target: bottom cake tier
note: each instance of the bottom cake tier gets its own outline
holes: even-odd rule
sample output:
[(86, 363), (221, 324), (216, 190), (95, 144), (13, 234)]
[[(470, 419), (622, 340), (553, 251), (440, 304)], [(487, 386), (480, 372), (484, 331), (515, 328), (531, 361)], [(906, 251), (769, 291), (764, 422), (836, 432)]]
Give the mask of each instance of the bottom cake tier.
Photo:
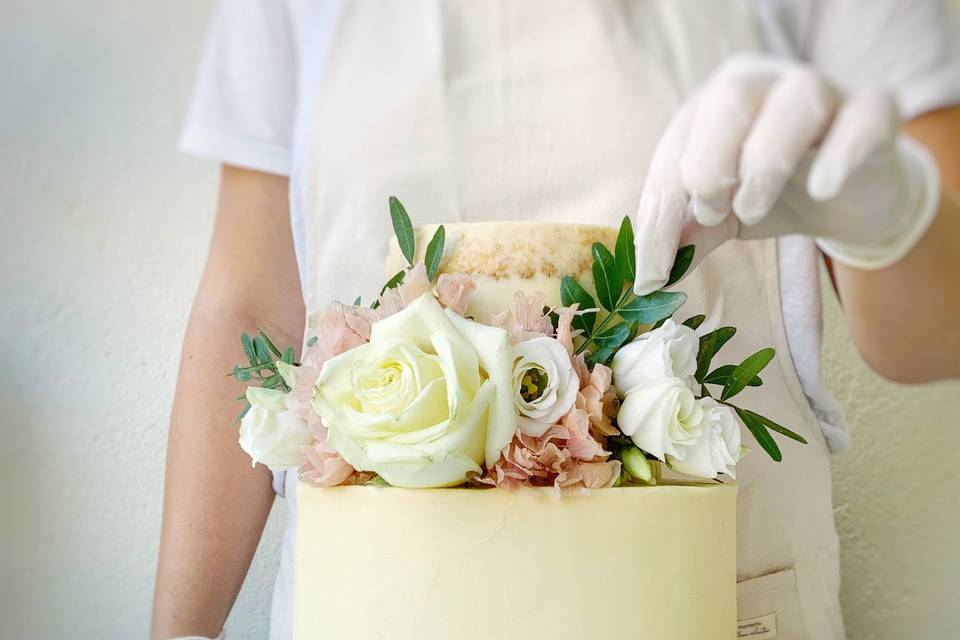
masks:
[(723, 484), (626, 487), (592, 491), (589, 495), (556, 496), (551, 488), (529, 492), (509, 492), (497, 489), (446, 489), (414, 490), (372, 487), (316, 488), (303, 483), (298, 488), (298, 514), (295, 562), (294, 640), (536, 640), (663, 638), (673, 640), (728, 640), (736, 636), (736, 486)]

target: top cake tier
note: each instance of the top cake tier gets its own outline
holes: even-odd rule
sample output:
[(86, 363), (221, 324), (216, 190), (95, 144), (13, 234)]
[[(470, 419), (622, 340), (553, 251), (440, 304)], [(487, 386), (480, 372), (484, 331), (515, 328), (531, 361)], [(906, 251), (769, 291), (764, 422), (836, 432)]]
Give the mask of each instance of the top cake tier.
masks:
[[(544, 304), (551, 307), (560, 305), (560, 282), (565, 275), (572, 275), (589, 291), (593, 292), (592, 261), (592, 245), (598, 241), (613, 250), (617, 234), (617, 228), (593, 225), (541, 222), (482, 222), (445, 224), (445, 249), (439, 273), (469, 273), (475, 280), (477, 286), (467, 310), (467, 314), (484, 322), (492, 314), (512, 308), (512, 302), (518, 290), (530, 295), (538, 293), (544, 294)], [(422, 261), (426, 247), (439, 225), (424, 225), (415, 229), (417, 252), (416, 261)], [(390, 245), (386, 266), (387, 276), (392, 276), (407, 265), (394, 238)]]

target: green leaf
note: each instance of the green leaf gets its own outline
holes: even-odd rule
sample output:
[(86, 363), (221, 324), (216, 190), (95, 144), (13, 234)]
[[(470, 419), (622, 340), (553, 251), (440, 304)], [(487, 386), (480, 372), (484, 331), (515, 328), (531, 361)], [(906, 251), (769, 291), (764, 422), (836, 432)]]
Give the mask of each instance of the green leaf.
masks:
[(276, 389), (285, 386), (282, 376), (278, 373), (272, 375), (263, 381), (262, 386), (269, 389)]
[(283, 362), (292, 365), (294, 364), (294, 359), (295, 355), (293, 347), (288, 347), (283, 353), (281, 360)]
[(432, 282), (438, 271), (443, 252), (445, 240), (445, 228), (441, 224), (437, 229), (427, 247), (425, 255), (425, 263), (428, 281)]
[(359, 306), (362, 304), (362, 300), (361, 296), (357, 296), (354, 301), (353, 304), (353, 306)]
[(644, 296), (638, 296), (619, 309), (619, 313), (625, 320), (642, 324), (651, 324), (670, 317), (686, 300), (686, 294), (679, 292), (656, 291)]
[(250, 380), (252, 376), (248, 371), (238, 365), (234, 369), (232, 374), (235, 379), (242, 382), (245, 382)]
[(404, 207), (396, 197), (390, 195), (389, 202), (390, 214), (394, 230), (401, 252), (407, 260), (409, 265), (412, 267), (415, 253), (415, 238), (412, 223)]
[(241, 339), (243, 350), (251, 366), (255, 365), (257, 361), (255, 349), (251, 337), (245, 332), (241, 334)]
[(587, 361), (590, 366), (594, 366), (597, 364), (606, 364), (611, 359), (615, 352), (614, 348), (609, 346), (600, 348), (595, 351), (590, 353), (587, 358)]
[(269, 363), (273, 360), (270, 349), (266, 341), (262, 335), (258, 335), (253, 338), (253, 343), (258, 361), (255, 365)]
[[(407, 272), (402, 270), (390, 278), (384, 285), (380, 291), (381, 297), (388, 289), (392, 289), (398, 287), (403, 281)], [(376, 302), (377, 306), (380, 305)]]
[(695, 378), (699, 382), (703, 382), (704, 377), (708, 371), (713, 358), (716, 354), (733, 336), (736, 332), (736, 328), (727, 326), (728, 327), (721, 327), (700, 337)]
[(621, 322), (593, 336), (592, 340), (599, 348), (611, 348), (615, 350), (625, 343), (630, 336), (630, 332), (631, 323)]
[(698, 314), (686, 320), (681, 324), (695, 330), (704, 322), (705, 318), (705, 314)]
[(752, 413), (734, 406), (735, 411), (758, 443), (774, 461), (779, 462), (782, 460), (782, 454), (775, 440), (763, 424)]
[(636, 264), (635, 266), (636, 256), (635, 249), (634, 234), (631, 221), (629, 216), (624, 216), (615, 245), (615, 258), (616, 264), (623, 278), (629, 283), (633, 283), (635, 280)]
[(313, 347), (318, 341), (318, 336), (313, 336), (307, 341), (306, 346), (309, 347)]
[(766, 348), (760, 350), (744, 359), (732, 372), (728, 381), (724, 386), (721, 396), (721, 400), (726, 400), (743, 390), (747, 385), (762, 369), (766, 367), (776, 354), (774, 348)]
[[(580, 311), (596, 308), (596, 303), (590, 294), (571, 276), (564, 276), (560, 286), (561, 302), (564, 306), (571, 306), (576, 303)], [(573, 328), (581, 330), (584, 336), (590, 338), (596, 319), (596, 312), (589, 312), (576, 315), (572, 321)]]
[(766, 417), (746, 409), (739, 409), (744, 413), (748, 414), (767, 428), (803, 444), (807, 444), (807, 440), (800, 435)]
[(592, 247), (592, 253), (594, 260), (592, 268), (598, 300), (605, 309), (612, 312), (619, 301), (623, 289), (624, 281), (616, 265), (614, 257), (606, 247), (599, 242), (595, 242)]
[(666, 318), (665, 318), (658, 321), (652, 325), (651, 330), (655, 330), (660, 328), (661, 327), (665, 324)]
[(695, 254), (695, 245), (686, 245), (678, 249), (673, 266), (670, 273), (668, 281), (664, 286), (670, 286), (676, 283), (684, 276), (691, 265)]
[[(387, 290), (395, 288), (402, 284), (407, 273), (405, 270), (401, 270), (392, 276), (384, 285), (379, 292), (378, 297), (383, 295)], [(376, 309), (381, 305), (379, 299), (371, 303), (371, 308)]]
[[(735, 365), (730, 364), (721, 366), (707, 374), (703, 379), (703, 383), (715, 384), (721, 386), (726, 385), (731, 375), (735, 368)], [(763, 384), (762, 380), (759, 376), (756, 376), (748, 382), (748, 386), (758, 387)]]
[(281, 357), (282, 353), (275, 344), (274, 344), (263, 330), (258, 328), (258, 333), (263, 339), (272, 353), (277, 357)]
[(249, 402), (245, 402), (245, 404), (243, 408), (235, 419), (233, 424), (238, 424), (247, 413), (250, 410), (251, 406)]

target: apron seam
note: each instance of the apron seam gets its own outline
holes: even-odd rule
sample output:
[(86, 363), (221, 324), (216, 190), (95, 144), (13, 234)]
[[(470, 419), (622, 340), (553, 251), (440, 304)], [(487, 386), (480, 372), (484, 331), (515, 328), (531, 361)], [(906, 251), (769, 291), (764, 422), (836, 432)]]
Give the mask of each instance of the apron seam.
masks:
[(786, 354), (786, 357), (775, 358), (791, 398), (810, 428), (810, 435), (826, 455), (830, 454), (818, 420), (809, 401), (803, 391), (786, 335), (786, 330), (783, 323), (782, 304), (780, 293), (779, 249), (776, 237), (764, 241), (765, 246), (763, 251), (764, 269), (766, 275), (764, 285), (764, 296), (766, 303), (770, 332), (777, 344), (777, 349)]

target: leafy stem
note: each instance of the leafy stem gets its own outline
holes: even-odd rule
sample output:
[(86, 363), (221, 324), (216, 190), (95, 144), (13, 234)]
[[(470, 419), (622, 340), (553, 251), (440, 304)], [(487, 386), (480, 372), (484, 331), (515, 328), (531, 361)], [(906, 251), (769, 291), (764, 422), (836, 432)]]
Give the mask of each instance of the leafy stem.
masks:
[(613, 309), (600, 323), (593, 331), (575, 350), (574, 355), (578, 355), (584, 351), (588, 345), (592, 343), (595, 336), (601, 334), (608, 326), (611, 320), (616, 317), (632, 294), (630, 290), (626, 289), (620, 297)]
[[(581, 311), (573, 321), (573, 327), (579, 331), (582, 339), (575, 352), (579, 355), (590, 349), (590, 363), (606, 363), (625, 342), (633, 338), (641, 325), (656, 325), (668, 318), (686, 301), (686, 294), (661, 289), (646, 295), (634, 295), (633, 288), (635, 278), (635, 250), (633, 230), (629, 217), (624, 217), (612, 254), (602, 243), (594, 243), (592, 247), (593, 264), (592, 269), (596, 299), (571, 276), (566, 276), (561, 283), (561, 301), (564, 306), (578, 305)], [(694, 246), (688, 245), (679, 249), (666, 286), (670, 286), (681, 278), (693, 263)], [(597, 312), (604, 308), (608, 313), (597, 325)]]

